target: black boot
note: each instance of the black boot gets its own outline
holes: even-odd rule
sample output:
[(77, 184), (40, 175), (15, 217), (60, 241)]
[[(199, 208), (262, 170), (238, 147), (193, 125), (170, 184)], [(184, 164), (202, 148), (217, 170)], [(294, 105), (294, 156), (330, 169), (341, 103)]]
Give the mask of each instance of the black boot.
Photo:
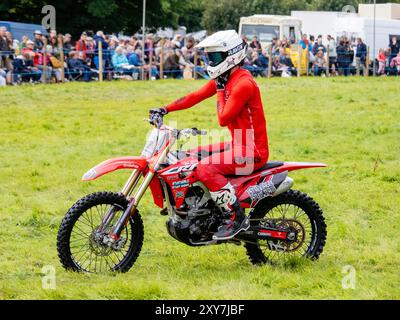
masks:
[(232, 207), (232, 211), (231, 218), (225, 220), (223, 224), (219, 227), (218, 231), (213, 235), (213, 240), (228, 240), (233, 238), (239, 233), (243, 231), (247, 231), (250, 227), (250, 223), (246, 216), (243, 207), (242, 209), (238, 200), (236, 200)]

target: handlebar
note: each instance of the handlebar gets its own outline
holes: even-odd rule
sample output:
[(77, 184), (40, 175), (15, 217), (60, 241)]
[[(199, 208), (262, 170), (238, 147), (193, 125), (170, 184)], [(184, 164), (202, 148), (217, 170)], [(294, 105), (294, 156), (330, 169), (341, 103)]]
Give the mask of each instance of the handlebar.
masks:
[[(203, 130), (200, 130), (196, 128), (188, 128), (184, 129), (173, 129), (175, 137), (178, 139), (184, 137), (194, 136), (203, 135), (207, 135), (207, 131)], [(163, 123), (163, 117), (161, 116), (154, 116), (150, 119), (151, 118), (145, 118), (144, 120), (149, 122), (150, 124), (155, 126), (159, 129), (162, 127)]]
[(177, 134), (178, 139), (185, 136), (192, 136), (203, 135), (207, 135), (207, 131), (196, 129), (198, 128), (187, 128), (189, 129), (184, 129), (178, 130), (178, 136)]
[(144, 120), (148, 121), (150, 124), (155, 126), (159, 129), (163, 124), (163, 116), (157, 113), (155, 113), (151, 115), (150, 114), (150, 118)]

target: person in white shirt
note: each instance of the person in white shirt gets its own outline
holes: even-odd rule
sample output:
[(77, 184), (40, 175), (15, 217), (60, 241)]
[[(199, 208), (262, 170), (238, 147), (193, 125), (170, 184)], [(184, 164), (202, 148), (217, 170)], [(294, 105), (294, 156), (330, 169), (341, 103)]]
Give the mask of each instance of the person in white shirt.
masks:
[(336, 73), (336, 66), (337, 56), (336, 47), (336, 43), (334, 39), (331, 35), (329, 35), (327, 36), (328, 44), (328, 54), (329, 62), (328, 60), (329, 66), (329, 71), (331, 75), (335, 75)]

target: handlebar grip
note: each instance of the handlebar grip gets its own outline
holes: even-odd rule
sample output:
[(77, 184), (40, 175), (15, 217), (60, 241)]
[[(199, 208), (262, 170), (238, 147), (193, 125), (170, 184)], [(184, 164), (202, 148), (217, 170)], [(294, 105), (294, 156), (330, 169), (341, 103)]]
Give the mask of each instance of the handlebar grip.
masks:
[(192, 133), (195, 135), (206, 135), (207, 133), (207, 131), (200, 130), (196, 128), (192, 128)]
[(152, 113), (154, 114), (150, 114), (150, 118), (148, 119), (150, 124), (154, 125), (158, 128), (160, 128), (162, 126), (163, 122), (163, 115), (162, 115), (158, 113)]

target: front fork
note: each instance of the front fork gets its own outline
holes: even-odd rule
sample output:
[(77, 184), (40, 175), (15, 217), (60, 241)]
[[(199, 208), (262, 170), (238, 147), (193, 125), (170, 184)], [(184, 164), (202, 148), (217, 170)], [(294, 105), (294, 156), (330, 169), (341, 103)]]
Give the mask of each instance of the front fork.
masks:
[[(144, 179), (135, 193), (127, 208), (118, 220), (110, 234), (106, 237), (106, 241), (111, 245), (117, 241), (120, 237), (121, 233), (123, 229), (129, 221), (129, 217), (133, 215), (139, 203), (152, 180), (161, 163), (163, 163), (167, 156), (167, 155), (175, 141), (175, 139), (171, 139), (170, 143), (158, 156), (153, 167), (149, 170)], [(143, 172), (139, 170), (134, 170), (126, 183), (121, 191), (122, 194), (127, 197), (130, 195), (137, 185)], [(101, 231), (104, 232), (114, 217), (116, 212), (115, 207), (111, 207), (106, 214), (103, 220)]]
[(149, 171), (145, 177), (142, 183), (136, 192), (129, 204), (127, 208), (117, 222), (110, 235), (110, 238), (114, 240), (118, 240), (123, 229), (128, 221), (129, 217), (133, 215), (140, 201), (154, 176), (154, 172)]
[[(134, 169), (131, 174), (128, 180), (120, 192), (126, 197), (130, 196), (130, 195), (132, 191), (136, 186), (140, 179), (141, 171), (137, 169)], [(98, 232), (102, 233), (106, 232), (106, 230), (109, 225), (113, 219), (117, 208), (115, 206), (111, 206), (103, 217), (102, 222), (99, 228), (98, 227)]]

